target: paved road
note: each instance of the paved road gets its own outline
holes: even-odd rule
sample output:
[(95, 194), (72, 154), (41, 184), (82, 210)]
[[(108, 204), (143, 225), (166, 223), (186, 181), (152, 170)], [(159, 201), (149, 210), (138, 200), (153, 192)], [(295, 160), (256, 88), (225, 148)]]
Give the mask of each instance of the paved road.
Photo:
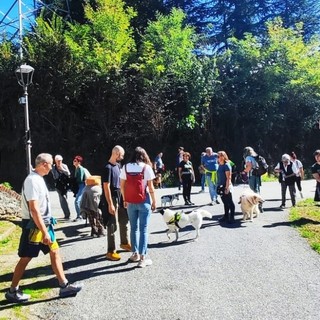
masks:
[[(204, 221), (199, 242), (192, 242), (195, 231), (191, 228), (181, 231), (178, 243), (167, 241), (165, 225), (160, 214), (154, 213), (151, 220), (149, 244), (149, 254), (153, 261), (153, 265), (142, 270), (126, 262), (130, 254), (123, 252), (121, 262), (112, 262), (105, 260), (106, 238), (89, 238), (90, 229), (81, 223), (60, 223), (58, 227), (62, 254), (66, 271), (71, 281), (83, 281), (86, 287), (76, 298), (54, 299), (41, 303), (35, 303), (32, 307), (34, 314), (44, 319), (144, 319), (182, 320), (201, 319), (300, 319), (309, 320), (320, 319), (320, 256), (310, 249), (308, 245), (288, 223), (288, 211), (279, 211), (280, 199), (280, 187), (278, 183), (265, 183), (262, 188), (262, 196), (266, 199), (265, 212), (252, 222), (241, 223), (240, 207), (236, 204), (237, 222), (233, 225), (220, 225), (217, 220), (222, 215), (223, 205), (209, 206), (209, 193), (198, 194), (199, 187), (194, 187), (192, 201), (213, 213), (213, 219)], [(303, 181), (304, 196), (313, 197), (315, 182), (311, 181)], [(62, 217), (57, 202), (56, 193), (51, 193), (55, 215)], [(157, 197), (178, 192), (177, 188), (157, 190)], [(235, 203), (243, 190), (243, 186), (237, 186), (235, 190)], [(175, 205), (176, 209), (183, 204), (182, 196)], [(54, 279), (44, 285), (57, 284)]]

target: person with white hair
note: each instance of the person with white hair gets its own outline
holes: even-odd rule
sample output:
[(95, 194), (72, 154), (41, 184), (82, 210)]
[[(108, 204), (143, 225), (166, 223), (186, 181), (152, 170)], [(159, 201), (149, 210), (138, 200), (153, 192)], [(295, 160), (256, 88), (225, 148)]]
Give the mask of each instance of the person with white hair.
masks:
[(279, 174), (279, 181), (281, 184), (282, 204), (281, 202), (280, 208), (283, 209), (285, 208), (286, 196), (286, 192), (288, 186), (289, 189), (292, 205), (294, 207), (296, 203), (296, 195), (295, 184), (296, 176), (298, 172), (298, 168), (295, 165), (291, 160), (289, 155), (287, 154), (283, 154), (281, 160), (276, 166), (274, 170), (275, 172)]
[(33, 258), (38, 257), (41, 250), (45, 255), (49, 253), (52, 268), (57, 278), (60, 288), (59, 297), (75, 296), (82, 288), (82, 284), (70, 284), (65, 275), (58, 245), (54, 229), (55, 220), (52, 216), (49, 193), (45, 181), (43, 177), (51, 171), (53, 163), (52, 155), (47, 153), (40, 153), (35, 160), (35, 169), (28, 175), (24, 181), (22, 189), (22, 199), (21, 203), (22, 209), (22, 232), (19, 245), (18, 254), (20, 258), (14, 270), (11, 285), (5, 294), (5, 298), (9, 301), (15, 303), (27, 302), (31, 295), (23, 293), (19, 286), (20, 281), (29, 263)]
[(61, 155), (56, 155), (54, 159), (55, 161), (55, 165), (53, 165), (52, 172), (51, 170), (54, 179), (55, 185), (56, 190), (59, 196), (59, 200), (61, 208), (64, 214), (64, 218), (68, 220), (69, 218), (70, 220), (70, 211), (67, 200), (67, 193), (69, 188), (70, 172), (68, 166), (62, 162), (63, 158)]

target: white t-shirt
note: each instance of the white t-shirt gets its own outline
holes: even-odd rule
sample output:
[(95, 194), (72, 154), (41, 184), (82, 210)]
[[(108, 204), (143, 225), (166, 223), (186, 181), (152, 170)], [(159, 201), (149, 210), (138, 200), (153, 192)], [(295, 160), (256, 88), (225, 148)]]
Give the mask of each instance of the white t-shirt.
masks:
[(24, 181), (23, 185), (21, 207), (22, 205), (22, 219), (30, 219), (31, 212), (29, 210), (27, 201), (33, 200), (37, 200), (41, 214), (45, 224), (49, 224), (52, 215), (51, 210), (49, 197), (49, 193), (43, 177), (35, 172), (31, 172)]
[[(151, 166), (142, 162), (138, 162), (140, 163), (129, 163), (125, 165), (122, 167), (120, 175), (120, 179), (124, 180), (128, 179), (126, 177), (126, 172), (127, 169), (127, 172), (142, 172), (144, 166), (145, 166), (144, 177), (143, 181), (144, 187), (146, 187), (148, 181), (155, 179), (155, 175), (153, 170)], [(126, 170), (125, 167), (126, 166)]]
[(297, 160), (292, 160), (292, 161), (298, 170), (297, 174), (296, 174), (298, 177), (301, 176), (300, 170), (303, 169), (303, 166), (300, 160), (296, 159)]

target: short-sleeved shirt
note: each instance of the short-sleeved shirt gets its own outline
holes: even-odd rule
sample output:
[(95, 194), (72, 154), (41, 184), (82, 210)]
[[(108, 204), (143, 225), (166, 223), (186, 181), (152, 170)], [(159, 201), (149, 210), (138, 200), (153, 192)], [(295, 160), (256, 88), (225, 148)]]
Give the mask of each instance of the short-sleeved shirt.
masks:
[(181, 168), (181, 174), (187, 176), (188, 174), (190, 177), (193, 172), (192, 167), (192, 162), (190, 161), (184, 162), (186, 161), (181, 161), (179, 165), (179, 168)]
[(22, 203), (21, 201), (22, 209), (22, 219), (30, 219), (31, 213), (28, 206), (28, 201), (32, 200), (36, 200), (38, 203), (40, 212), (42, 217), (45, 224), (49, 224), (52, 216), (50, 204), (49, 193), (45, 181), (43, 177), (37, 173), (33, 171), (28, 175), (23, 184), (22, 197)]
[(109, 162), (108, 163), (107, 165), (106, 165), (102, 175), (102, 184), (105, 183), (109, 183), (110, 185), (111, 196), (116, 196), (118, 191), (120, 188), (120, 174), (121, 170), (120, 165), (119, 163), (113, 164)]
[(226, 163), (222, 165), (219, 165), (217, 172), (217, 184), (218, 186), (222, 185), (225, 186), (226, 184), (227, 178), (226, 180), (226, 175), (225, 173), (229, 171), (230, 172), (232, 171), (231, 167), (229, 163)]
[(320, 164), (316, 162), (317, 163), (315, 163), (311, 166), (311, 170), (312, 174), (318, 173), (320, 176)]
[[(213, 155), (207, 156), (209, 155), (205, 155), (201, 158), (201, 162), (205, 169), (212, 172), (212, 171), (216, 171), (218, 168), (218, 164), (217, 159), (218, 161), (218, 154), (216, 153), (211, 154)], [(206, 174), (211, 174), (210, 172), (206, 172)]]
[(126, 167), (126, 169), (123, 167), (120, 174), (120, 179), (125, 180), (126, 180), (126, 171), (127, 170), (127, 172), (142, 172), (144, 166), (145, 166), (143, 183), (145, 188), (147, 186), (147, 182), (152, 180), (155, 179), (155, 175), (153, 170), (151, 166), (142, 162), (138, 162), (140, 163), (129, 163), (125, 165)]

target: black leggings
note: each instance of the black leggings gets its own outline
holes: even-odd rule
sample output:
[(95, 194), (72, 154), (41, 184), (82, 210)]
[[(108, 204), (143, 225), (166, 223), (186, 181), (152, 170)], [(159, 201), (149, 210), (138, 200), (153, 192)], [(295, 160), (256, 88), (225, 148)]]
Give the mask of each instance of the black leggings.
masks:
[(302, 191), (301, 182), (301, 177), (300, 176), (296, 176), (295, 182), (296, 182), (297, 187), (300, 192)]
[(185, 202), (190, 201), (191, 201), (190, 197), (191, 191), (191, 187), (192, 185), (191, 174), (189, 178), (189, 175), (182, 175), (182, 179), (183, 193), (183, 197), (185, 201)]
[(224, 216), (228, 221), (233, 220), (234, 220), (235, 210), (235, 205), (232, 198), (232, 193), (230, 192), (227, 194), (223, 193), (221, 196), (222, 201), (224, 205)]

